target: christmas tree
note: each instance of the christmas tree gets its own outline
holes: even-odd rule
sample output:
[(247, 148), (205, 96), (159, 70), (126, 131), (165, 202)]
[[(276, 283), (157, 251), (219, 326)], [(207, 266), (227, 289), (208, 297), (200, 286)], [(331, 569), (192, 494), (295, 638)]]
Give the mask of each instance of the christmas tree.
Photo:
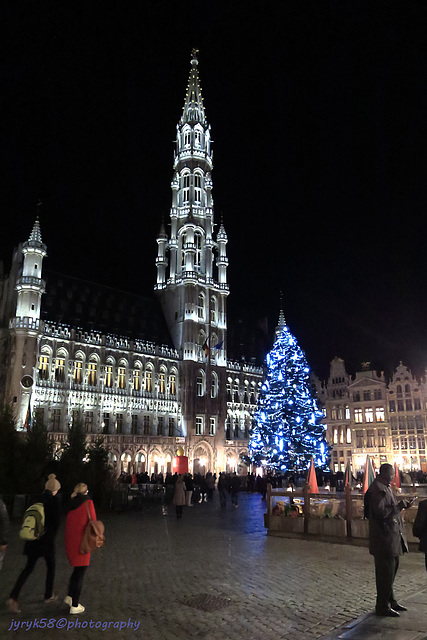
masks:
[(252, 428), (249, 449), (251, 461), (259, 466), (262, 465), (280, 472), (291, 471), (302, 471), (308, 468), (312, 456), (315, 466), (327, 469), (327, 464), (329, 449), (324, 437), (325, 427), (320, 423), (324, 415), (319, 411), (310, 382), (310, 370), (304, 353), (289, 330), (281, 311), (276, 340), (272, 349), (267, 356), (267, 379), (262, 386)]

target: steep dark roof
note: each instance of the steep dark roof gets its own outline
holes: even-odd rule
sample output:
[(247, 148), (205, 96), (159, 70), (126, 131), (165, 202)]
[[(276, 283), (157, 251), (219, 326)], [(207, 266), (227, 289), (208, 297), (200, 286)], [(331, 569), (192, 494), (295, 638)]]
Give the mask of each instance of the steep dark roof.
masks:
[(55, 322), (86, 330), (92, 330), (150, 341), (160, 345), (172, 346), (171, 340), (160, 305), (158, 300), (137, 295), (51, 271), (43, 270), (43, 277), (46, 282), (46, 294), (42, 296), (41, 319)]

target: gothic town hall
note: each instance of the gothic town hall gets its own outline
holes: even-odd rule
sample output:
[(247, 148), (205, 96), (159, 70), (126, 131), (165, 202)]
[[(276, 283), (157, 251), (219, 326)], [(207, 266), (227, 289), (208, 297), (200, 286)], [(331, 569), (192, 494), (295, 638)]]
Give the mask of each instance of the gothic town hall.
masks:
[(173, 170), (169, 233), (160, 218), (156, 264), (157, 276), (152, 300), (59, 274), (42, 266), (49, 249), (43, 242), (40, 220), (36, 220), (27, 240), (14, 251), (10, 272), (1, 279), (0, 302), (0, 402), (13, 405), (19, 429), (25, 429), (28, 415), (39, 408), (57, 449), (66, 439), (67, 430), (74, 420), (83, 420), (88, 440), (104, 433), (111, 461), (117, 471), (171, 472), (175, 456), (188, 456), (190, 472), (239, 471), (241, 455), (247, 452), (249, 429), (263, 375), (262, 368), (230, 361), (227, 357), (227, 298), (229, 291), (227, 276), (227, 235), (223, 224), (214, 225), (211, 137), (211, 128), (206, 119), (199, 78), (197, 56), (193, 53), (183, 111), (177, 127)]

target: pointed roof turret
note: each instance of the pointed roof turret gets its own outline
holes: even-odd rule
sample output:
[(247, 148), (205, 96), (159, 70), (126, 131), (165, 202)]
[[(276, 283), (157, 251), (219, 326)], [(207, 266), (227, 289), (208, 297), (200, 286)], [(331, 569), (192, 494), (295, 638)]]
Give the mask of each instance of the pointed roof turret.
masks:
[(192, 52), (191, 67), (182, 117), (181, 116), (180, 124), (182, 125), (187, 123), (191, 125), (199, 123), (206, 127), (207, 124), (201, 91), (198, 67), (197, 49), (193, 49)]
[(275, 330), (276, 337), (278, 337), (281, 333), (286, 325), (286, 322), (283, 309), (283, 295), (281, 291), (280, 298), (280, 309), (278, 323)]
[(38, 243), (42, 244), (42, 239), (40, 225), (39, 218), (37, 217), (30, 235), (29, 238), (28, 242), (33, 243)]

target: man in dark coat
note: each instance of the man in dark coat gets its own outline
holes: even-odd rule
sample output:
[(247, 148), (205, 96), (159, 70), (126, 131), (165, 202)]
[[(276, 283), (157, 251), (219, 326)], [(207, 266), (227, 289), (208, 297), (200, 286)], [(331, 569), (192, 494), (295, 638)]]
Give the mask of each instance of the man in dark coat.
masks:
[(413, 536), (420, 538), (419, 550), (425, 554), (425, 559), (426, 571), (427, 569), (427, 500), (422, 500), (419, 504), (416, 518), (413, 525)]
[(388, 463), (380, 466), (380, 474), (371, 484), (365, 495), (365, 517), (369, 517), (369, 553), (374, 556), (377, 595), (376, 606), (376, 614), (380, 616), (399, 617), (399, 611), (406, 611), (406, 608), (398, 604), (393, 593), (393, 585), (399, 564), (399, 556), (408, 551), (407, 543), (400, 511), (410, 506), (413, 501), (402, 501), (398, 503), (390, 485), (394, 475), (394, 467)]

